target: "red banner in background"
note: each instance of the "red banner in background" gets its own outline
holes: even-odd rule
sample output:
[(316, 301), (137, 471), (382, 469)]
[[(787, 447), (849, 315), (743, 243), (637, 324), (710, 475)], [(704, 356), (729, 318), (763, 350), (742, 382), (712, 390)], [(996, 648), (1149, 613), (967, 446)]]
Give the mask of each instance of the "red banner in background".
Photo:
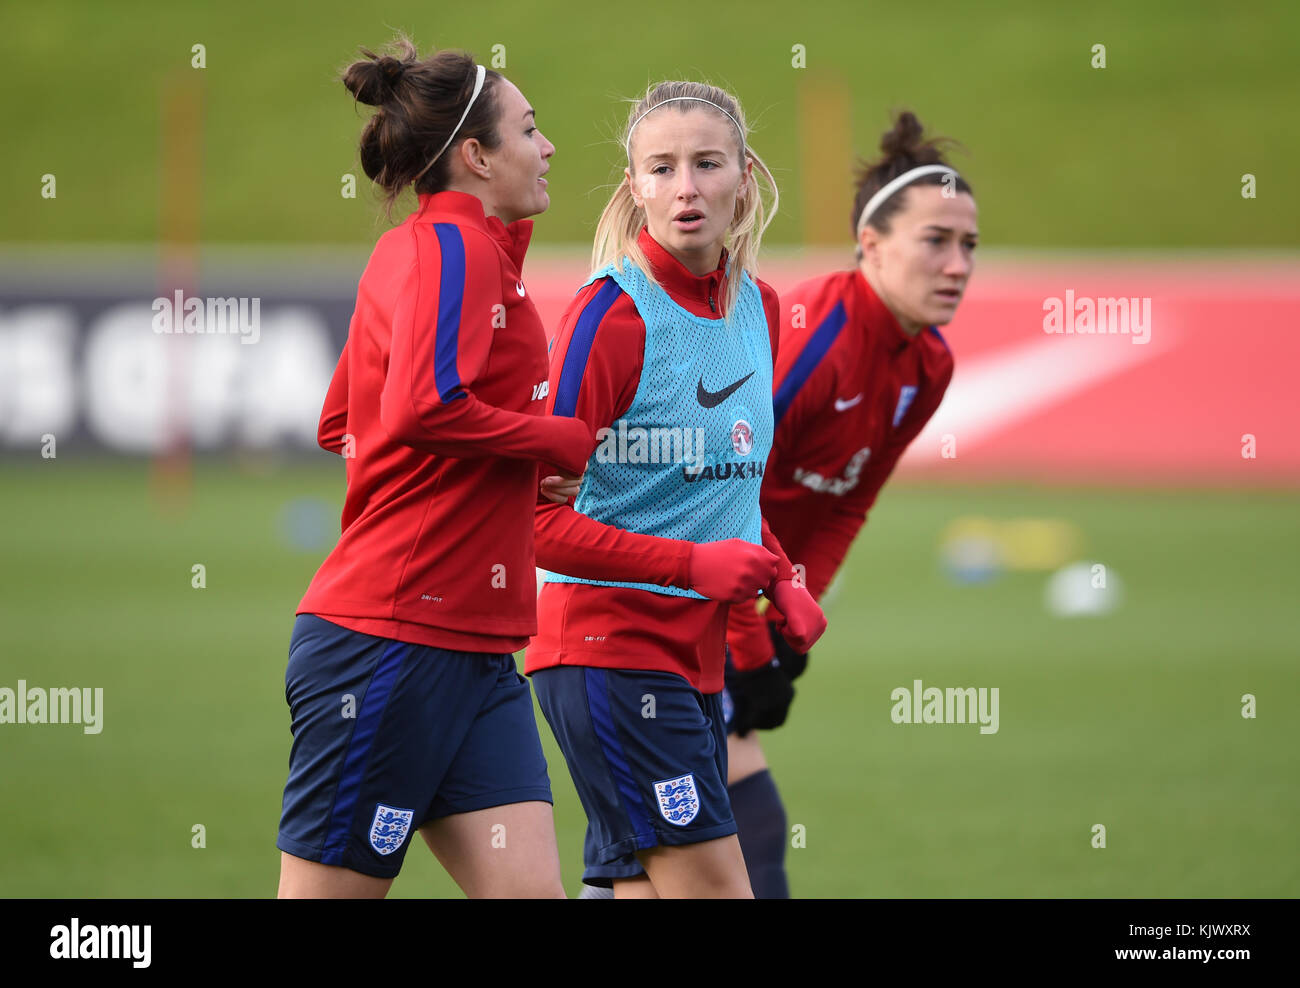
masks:
[[(1049, 261), (999, 258), (980, 265), (956, 319), (941, 331), (955, 354), (956, 372), (942, 407), (899, 465), (901, 471), (933, 480), (1017, 479), (1055, 482), (1194, 483), (1235, 486), (1284, 485), (1300, 480), (1300, 264), (1263, 257), (1259, 261), (1199, 259), (1177, 262), (1142, 257)], [(530, 263), (524, 277), (547, 326), (553, 328), (583, 277), (582, 261), (552, 258)], [(846, 252), (766, 262), (759, 274), (781, 293), (806, 278), (852, 263)]]
[[(982, 256), (957, 318), (941, 330), (957, 357), (954, 379), (941, 408), (901, 462), (900, 471), (934, 482), (985, 480), (1259, 487), (1300, 484), (1300, 406), (1294, 382), (1300, 366), (1300, 264), (1294, 259), (1232, 255), (1067, 256), (1042, 253)], [(183, 440), (196, 452), (313, 452), (322, 399), (347, 334), (365, 250), (325, 251), (309, 260), (283, 249), (205, 249), (192, 290), (206, 318), (160, 333), (159, 306), (166, 310), (173, 293), (160, 297), (153, 250), (26, 249), (0, 252), (0, 456), (36, 456), (54, 436), (61, 454), (164, 455), (183, 426)], [(525, 284), (552, 330), (588, 271), (581, 252), (537, 249), (524, 267)], [(804, 279), (852, 264), (849, 251), (766, 257), (760, 275), (782, 293)]]

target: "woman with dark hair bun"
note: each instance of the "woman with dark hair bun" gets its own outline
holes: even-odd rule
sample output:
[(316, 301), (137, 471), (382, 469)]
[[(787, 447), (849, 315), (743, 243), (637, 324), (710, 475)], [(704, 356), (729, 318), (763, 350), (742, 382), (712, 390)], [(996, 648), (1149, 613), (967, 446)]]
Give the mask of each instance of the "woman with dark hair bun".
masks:
[[(952, 356), (937, 328), (953, 319), (971, 275), (978, 236), (975, 201), (970, 185), (942, 159), (943, 139), (925, 139), (920, 120), (903, 111), (880, 139), (881, 157), (859, 167), (852, 216), (857, 262), (854, 268), (811, 279), (783, 296), (779, 357), (774, 376), (775, 441), (762, 488), (762, 512), (792, 561), (804, 565), (808, 591), (821, 599), (896, 463), (939, 406), (952, 374)], [(791, 648), (772, 620), (749, 602), (730, 609), (727, 693), (733, 707), (729, 725), (729, 792), (752, 887), (757, 898), (789, 897), (783, 857), (788, 835), (783, 804), (771, 778), (755, 729), (772, 729), (784, 723), (795, 691), (790, 683), (804, 671), (809, 656)]]
[(420, 60), (412, 43), (400, 38), (396, 55), (366, 54), (342, 75), (355, 100), (378, 107), (359, 139), (362, 167), (383, 193), (388, 210), (411, 187), (419, 205), (400, 225), (382, 235), (362, 276), (349, 336), (322, 408), (318, 442), (346, 459), (347, 490), (339, 542), (320, 567), (299, 606), (285, 675), (293, 741), (279, 833), (281, 897), (381, 897), (387, 894), (416, 829), (467, 896), (563, 897), (548, 778), (527, 683), (511, 656), (536, 632), (533, 529), (539, 461), (580, 474), (596, 441), (581, 420), (543, 414), (548, 367), (545, 333), (520, 275), (534, 216), (549, 207), (545, 176), (554, 148), (537, 128), (534, 111), (516, 86), (463, 52), (441, 51)]

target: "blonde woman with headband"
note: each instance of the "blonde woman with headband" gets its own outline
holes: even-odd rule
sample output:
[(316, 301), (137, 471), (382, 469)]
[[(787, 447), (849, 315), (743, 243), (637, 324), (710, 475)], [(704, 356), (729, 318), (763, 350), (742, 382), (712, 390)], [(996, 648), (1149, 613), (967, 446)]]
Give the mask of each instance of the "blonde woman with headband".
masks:
[[(742, 108), (729, 92), (698, 82), (662, 82), (633, 105), (623, 136), (624, 173), (597, 226), (591, 276), (567, 309), (552, 342), (548, 411), (583, 421), (601, 441), (580, 478), (559, 468), (544, 480), (536, 521), (538, 565), (546, 572), (538, 603), (539, 629), (526, 654), (526, 667), (587, 812), (584, 882), (614, 889), (615, 897), (749, 897), (751, 892), (726, 791), (727, 754), (721, 698), (728, 607), (763, 593), (781, 615), (792, 646), (805, 651), (826, 627), (819, 606), (793, 579), (792, 567), (760, 516), (759, 493), (772, 437), (772, 370), (779, 325), (778, 297), (752, 273), (763, 232), (776, 206), (776, 183), (749, 141)], [(770, 209), (760, 191), (760, 177), (772, 188)]]

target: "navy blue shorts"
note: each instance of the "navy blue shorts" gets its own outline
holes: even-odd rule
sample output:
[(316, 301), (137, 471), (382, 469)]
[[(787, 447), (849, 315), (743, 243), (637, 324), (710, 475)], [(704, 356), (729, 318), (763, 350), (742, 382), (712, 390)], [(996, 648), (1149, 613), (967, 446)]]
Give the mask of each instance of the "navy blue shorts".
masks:
[(390, 640), (352, 631), (307, 613), (295, 620), (285, 681), (293, 738), (277, 847), (295, 856), (380, 877), (396, 877), (415, 830), (431, 819), (522, 801), (553, 801), (527, 680), (518, 674), (512, 654), (460, 652)]
[(635, 852), (661, 845), (685, 845), (736, 834), (727, 788), (727, 746), (720, 694), (702, 695), (679, 675), (663, 672), (561, 666), (537, 671), (531, 675), (538, 699), (565, 758), (588, 819), (584, 848), (584, 883), (609, 888), (613, 879), (633, 877), (644, 873)]

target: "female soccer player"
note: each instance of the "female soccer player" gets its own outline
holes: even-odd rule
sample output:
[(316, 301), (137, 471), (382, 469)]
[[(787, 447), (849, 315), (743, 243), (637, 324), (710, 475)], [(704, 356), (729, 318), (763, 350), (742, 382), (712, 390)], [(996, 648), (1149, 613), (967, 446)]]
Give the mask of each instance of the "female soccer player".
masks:
[(419, 208), (380, 239), (362, 276), (348, 339), (322, 411), (318, 441), (347, 460), (347, 491), (339, 543), (321, 565), (298, 609), (285, 681), (294, 737), (279, 834), (281, 897), (385, 896), (398, 870), (415, 829), (468, 896), (563, 896), (547, 772), (528, 689), (511, 656), (536, 629), (533, 534), (538, 460), (578, 473), (595, 444), (592, 432), (581, 420), (542, 415), (547, 366), (545, 331), (519, 274), (535, 215), (548, 207), (545, 175), (554, 148), (537, 128), (534, 111), (514, 84), (460, 52), (442, 51), (418, 61), (414, 46), (401, 38), (400, 58), (370, 54), (347, 69), (342, 80), (358, 101), (379, 107), (360, 137), (361, 165), (392, 202), (410, 185), (418, 195)]
[(568, 308), (555, 339), (550, 372), (551, 410), (587, 423), (602, 441), (587, 465), (574, 505), (538, 498), (538, 563), (548, 571), (539, 599), (539, 631), (525, 662), (588, 816), (584, 882), (614, 889), (616, 897), (745, 896), (751, 895), (726, 793), (726, 743), (721, 701), (727, 606), (763, 591), (788, 622), (786, 632), (798, 649), (816, 640), (826, 623), (812, 596), (793, 583), (788, 561), (760, 518), (758, 495), (772, 435), (771, 373), (779, 322), (777, 297), (751, 274), (765, 222), (754, 170), (776, 183), (750, 146), (739, 102), (715, 86), (666, 81), (652, 87), (630, 112), (623, 142), (628, 166), (596, 229), (592, 277)]
[[(802, 283), (785, 298), (775, 396), (776, 437), (763, 484), (762, 511), (791, 558), (805, 567), (807, 589), (820, 600), (897, 461), (939, 406), (953, 370), (952, 356), (937, 328), (953, 319), (972, 272), (978, 234), (975, 203), (970, 185), (942, 161), (943, 139), (923, 140), (923, 127), (912, 113), (902, 112), (880, 142), (882, 157), (860, 168), (851, 218), (857, 242), (857, 266)], [(784, 722), (794, 693), (791, 681), (804, 671), (807, 650), (790, 649), (768, 610), (766, 622), (750, 601), (730, 611), (727, 693), (734, 710), (729, 726), (730, 771), (729, 790), (752, 886), (760, 899), (789, 897), (783, 859), (787, 834), (784, 810), (754, 728), (772, 729)]]

